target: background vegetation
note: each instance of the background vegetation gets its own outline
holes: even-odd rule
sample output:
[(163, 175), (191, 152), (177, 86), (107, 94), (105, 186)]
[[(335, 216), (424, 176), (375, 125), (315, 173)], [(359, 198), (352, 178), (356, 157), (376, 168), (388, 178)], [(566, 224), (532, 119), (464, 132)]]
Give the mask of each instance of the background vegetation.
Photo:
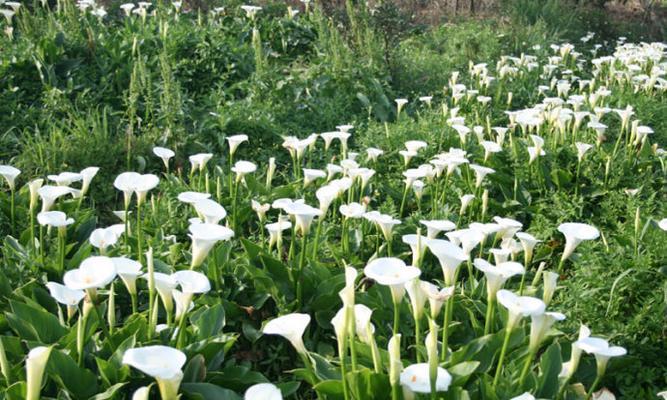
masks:
[[(94, 15), (82, 20), (66, 13), (58, 18), (37, 9), (17, 14), (15, 38), (0, 37), (0, 159), (21, 169), (27, 177), (96, 165), (102, 168), (93, 185), (101, 221), (109, 221), (122, 200), (108, 183), (122, 170), (142, 171), (159, 167), (159, 160), (144, 157), (155, 144), (177, 150), (177, 165), (187, 171), (186, 155), (204, 151), (226, 155), (224, 137), (238, 133), (249, 134), (252, 145), (239, 149), (238, 159), (251, 159), (260, 164), (271, 156), (288, 157), (280, 148), (283, 135), (303, 136), (328, 130), (342, 123), (354, 123), (356, 145), (382, 147), (418, 138), (438, 142), (430, 123), (441, 117), (436, 113), (421, 115), (409, 106), (406, 112), (418, 121), (418, 131), (411, 119), (398, 122), (387, 139), (383, 122), (395, 120), (394, 97), (440, 96), (452, 71), (467, 69), (469, 61), (494, 63), (502, 54), (548, 51), (549, 44), (569, 41), (577, 45), (588, 30), (596, 32), (595, 41), (608, 50), (620, 35), (631, 41), (665, 39), (665, 25), (611, 19), (605, 11), (583, 3), (558, 0), (507, 0), (485, 18), (446, 15), (437, 25), (427, 25), (390, 1), (379, 2), (371, 8), (344, 6), (292, 19), (285, 17), (286, 5), (279, 1), (263, 4), (260, 51), (253, 47), (251, 22), (239, 10), (242, 1), (224, 1), (225, 11), (214, 17), (206, 10), (193, 8), (178, 21), (159, 26), (155, 20), (123, 19), (116, 0), (109, 5), (104, 25)], [(667, 387), (667, 262), (665, 238), (650, 230), (645, 238), (647, 250), (639, 259), (618, 251), (613, 242), (600, 243), (578, 263), (580, 267), (565, 281), (553, 307), (569, 311), (567, 323), (574, 327), (583, 322), (629, 349), (629, 356), (616, 363), (605, 384), (627, 399), (649, 398)], [(551, 236), (555, 221), (580, 218), (593, 222), (603, 232), (628, 232), (614, 237), (618, 241), (631, 240), (636, 207), (647, 215), (667, 215), (664, 175), (644, 173), (645, 181), (633, 176), (614, 176), (607, 190), (587, 193), (583, 200), (556, 192), (515, 204), (495, 204), (521, 214), (539, 216), (530, 222), (531, 231)], [(633, 104), (642, 122), (655, 130), (652, 140), (662, 147), (667, 146), (667, 103), (664, 98), (635, 98), (632, 93), (621, 93), (617, 104)], [(239, 361), (271, 376), (283, 366), (277, 359), (260, 359), (252, 343), (256, 332), (244, 323)], [(0, 227), (3, 236), (10, 231), (5, 202)], [(11, 268), (9, 250), (3, 250), (3, 269)], [(629, 197), (623, 189), (640, 188), (639, 194)]]

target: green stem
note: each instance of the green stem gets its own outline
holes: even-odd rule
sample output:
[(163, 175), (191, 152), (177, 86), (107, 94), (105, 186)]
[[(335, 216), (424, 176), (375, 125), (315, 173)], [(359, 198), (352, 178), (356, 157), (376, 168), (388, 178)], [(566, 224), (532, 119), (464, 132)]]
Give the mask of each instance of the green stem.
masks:
[(399, 217), (403, 217), (403, 214), (406, 200), (408, 191), (409, 189), (407, 183), (403, 192), (400, 209), (399, 216)]
[(495, 298), (493, 299), (489, 299), (488, 302), (485, 321), (484, 335), (488, 335), (491, 331), (492, 325), (493, 327), (494, 314), (494, 310), (496, 301)]
[(16, 235), (15, 228), (15, 190), (13, 187), (10, 192), (10, 205), (11, 225), (11, 232)]
[(312, 259), (315, 260), (317, 257), (318, 251), (318, 247), (320, 235), (321, 234), (322, 222), (326, 214), (324, 214), (318, 218), (318, 222), (316, 232), (315, 239), (313, 247)]
[(586, 395), (586, 398), (584, 399), (588, 400), (590, 399), (595, 389), (599, 383), (602, 377), (599, 373), (597, 376), (596, 374), (596, 378), (589, 389), (589, 390)]
[(415, 348), (417, 363), (421, 363), (421, 355), (419, 351), (419, 347), (421, 343), (421, 326), (420, 319), (416, 314), (414, 318), (415, 324)]
[(141, 214), (141, 205), (138, 201), (137, 204), (137, 228), (136, 226), (137, 232), (136, 231), (137, 239), (137, 259), (140, 264), (142, 261), (142, 237)]
[(531, 350), (526, 358), (519, 380), (519, 386), (522, 387), (524, 383), (526, 377), (530, 369), (531, 363), (535, 355), (536, 350)]
[(508, 326), (506, 329), (500, 356), (497, 366), (493, 383), (493, 388), (495, 389), (499, 380), (501, 373), (503, 364), (510, 338), (511, 334), (512, 327)]
[(445, 305), (445, 311), (443, 323), (442, 343), (441, 360), (443, 363), (446, 359), (446, 356), (448, 348), (448, 334), (449, 326), (451, 321), (453, 310), (453, 302), (454, 300), (452, 295), (447, 301)]
[(394, 336), (398, 334), (399, 325), (400, 309), (400, 303), (397, 299), (393, 299), (394, 316), (393, 323), (393, 334)]
[(301, 247), (302, 247), (300, 256), (299, 267), (296, 285), (297, 297), (297, 308), (300, 309), (302, 304), (303, 269), (305, 265), (306, 245), (306, 235), (304, 231), (302, 234), (302, 243)]
[(58, 228), (59, 251), (59, 273), (63, 273), (64, 271), (65, 248), (65, 240), (66, 233), (65, 228)]
[(343, 390), (343, 395), (345, 400), (349, 400), (349, 390), (347, 382), (347, 371), (345, 358), (346, 350), (346, 340), (343, 339), (338, 343), (340, 361), (341, 375)]

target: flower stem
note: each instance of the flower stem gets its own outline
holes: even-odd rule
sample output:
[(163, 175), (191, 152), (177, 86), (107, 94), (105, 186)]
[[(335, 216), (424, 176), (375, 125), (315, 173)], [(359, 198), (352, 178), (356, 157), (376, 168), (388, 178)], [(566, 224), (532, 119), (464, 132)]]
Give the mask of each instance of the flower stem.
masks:
[(597, 374), (595, 379), (586, 395), (585, 399), (588, 400), (590, 399), (595, 389), (598, 385), (602, 377), (600, 374)]
[(496, 300), (494, 299), (489, 299), (488, 302), (487, 306), (485, 322), (484, 335), (488, 335), (491, 331), (492, 325), (493, 325), (494, 315), (494, 311)]
[(526, 377), (530, 369), (531, 363), (535, 355), (536, 350), (531, 350), (526, 358), (519, 380), (519, 386), (522, 387), (524, 383)]
[(393, 300), (394, 313), (393, 328), (393, 334), (394, 336), (398, 334), (399, 321), (400, 313), (400, 308), (399, 310), (400, 303), (398, 300), (394, 299)]
[(297, 308), (301, 308), (302, 302), (302, 292), (303, 270), (305, 265), (306, 245), (306, 235), (304, 231), (302, 234), (302, 243), (301, 248), (302, 246), (300, 257), (296, 286), (297, 296)]
[(453, 310), (453, 303), (454, 299), (452, 295), (447, 301), (445, 308), (445, 312), (443, 324), (442, 342), (441, 361), (442, 362), (446, 361), (446, 356), (448, 348), (448, 331), (452, 316)]
[(511, 334), (512, 327), (508, 326), (505, 331), (505, 334), (502, 347), (493, 382), (493, 386), (495, 390), (501, 374), (503, 364), (510, 338)]
[(404, 209), (408, 191), (408, 185), (406, 184), (403, 194), (400, 208), (399, 217), (402, 217), (403, 215)]

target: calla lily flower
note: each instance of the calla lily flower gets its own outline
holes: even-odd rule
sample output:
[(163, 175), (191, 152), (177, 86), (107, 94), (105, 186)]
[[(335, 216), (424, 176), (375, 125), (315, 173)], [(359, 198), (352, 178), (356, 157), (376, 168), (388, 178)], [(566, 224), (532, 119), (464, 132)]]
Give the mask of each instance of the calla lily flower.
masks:
[(496, 294), (502, 287), (507, 280), (513, 276), (523, 274), (525, 270), (521, 264), (514, 262), (506, 262), (495, 266), (482, 259), (478, 258), (474, 260), (474, 266), (485, 274), (487, 282), (487, 298), (491, 301), (495, 300)]
[(303, 181), (304, 188), (308, 186), (313, 182), (318, 179), (322, 179), (326, 177), (327, 177), (327, 173), (323, 170), (315, 169), (303, 168), (304, 183)]
[(356, 333), (359, 338), (363, 343), (370, 344), (374, 342), (373, 335), (375, 331), (375, 327), (371, 322), (372, 310), (366, 306), (362, 304), (355, 304), (354, 308), (355, 322), (355, 327)]
[(282, 231), (289, 229), (293, 226), (289, 220), (290, 219), (279, 219), (278, 222), (267, 224), (265, 227), (269, 233), (269, 248), (271, 248), (275, 245), (281, 242), (282, 238)]
[(310, 322), (311, 318), (309, 314), (296, 313), (292, 313), (274, 319), (270, 321), (264, 326), (263, 333), (269, 335), (279, 335), (290, 341), (294, 348), (302, 355), (307, 355), (307, 351), (303, 342), (303, 334)]
[(169, 168), (169, 160), (175, 156), (175, 152), (167, 148), (161, 147), (153, 147), (153, 152), (157, 157), (161, 158), (164, 164), (167, 169)]
[(263, 9), (261, 8), (263, 7), (248, 5), (244, 5), (240, 7), (246, 12), (246, 16), (252, 20), (254, 20), (256, 13)]
[(188, 157), (191, 164), (192, 171), (197, 170), (201, 172), (206, 168), (207, 163), (214, 155), (210, 153), (199, 153)]
[(208, 199), (212, 196), (208, 193), (203, 193), (197, 192), (188, 191), (182, 192), (177, 197), (179, 201), (190, 204), (193, 204), (205, 199)]
[(78, 269), (67, 271), (63, 277), (64, 284), (69, 288), (75, 290), (85, 290), (89, 293), (91, 298), (95, 299), (96, 289), (106, 287), (116, 276), (116, 270), (112, 259), (104, 256), (91, 256), (82, 261)]
[(456, 282), (456, 277), (458, 269), (461, 263), (468, 260), (468, 256), (462, 249), (451, 242), (439, 239), (428, 240), (427, 245), (432, 254), (438, 259), (442, 270), (446, 286), (453, 286)]
[(565, 320), (566, 318), (564, 314), (556, 312), (545, 312), (544, 314), (531, 315), (531, 325), (529, 345), (529, 351), (537, 351), (538, 348), (555, 322)]
[(115, 245), (119, 239), (119, 235), (113, 230), (109, 228), (97, 228), (92, 232), (90, 236), (89, 241), (92, 245), (100, 250), (100, 253), (105, 254), (107, 247)]
[(40, 197), (42, 201), (42, 212), (49, 211), (57, 199), (62, 196), (68, 194), (75, 194), (76, 190), (68, 187), (62, 186), (53, 186), (47, 185), (39, 188), (37, 192)]
[(69, 186), (73, 183), (83, 180), (83, 176), (79, 173), (69, 172), (63, 172), (57, 175), (48, 175), (47, 178), (51, 181), (55, 182), (57, 186)]
[(82, 184), (81, 193), (84, 197), (88, 191), (93, 178), (96, 176), (99, 171), (99, 167), (88, 167), (79, 172), (82, 177)]
[(475, 183), (475, 187), (480, 187), (485, 177), (489, 174), (495, 173), (494, 169), (474, 164), (470, 164), (470, 168), (475, 172), (476, 179)]
[(244, 134), (240, 134), (238, 135), (234, 135), (226, 138), (227, 142), (228, 142), (229, 146), (230, 157), (233, 157), (239, 145), (243, 143), (244, 142), (248, 141), (248, 136)]
[(343, 302), (344, 306), (349, 307), (354, 306), (355, 302), (355, 283), (358, 273), (356, 269), (352, 267), (345, 267), (345, 278), (346, 284), (344, 288), (338, 293), (340, 297)]
[(472, 201), (474, 200), (475, 196), (471, 194), (465, 194), (460, 197), (461, 206), (459, 214), (463, 215)]
[(74, 223), (74, 218), (68, 218), (64, 212), (58, 211), (48, 211), (46, 212), (41, 212), (37, 215), (37, 219), (39, 224), (45, 226), (60, 228), (63, 228)]
[(419, 266), (422, 256), (427, 245), (427, 238), (417, 234), (409, 234), (407, 235), (403, 235), (402, 239), (404, 243), (409, 245), (411, 249), (412, 255), (412, 265)]
[(172, 275), (176, 281), (181, 287), (183, 293), (190, 294), (202, 294), (210, 291), (211, 287), (209, 279), (203, 274), (196, 271), (185, 270), (176, 272)]
[(401, 361), (400, 350), (401, 352), (401, 334), (394, 334), (388, 342), (389, 364), (389, 378), (391, 386), (394, 387), (400, 383), (401, 373), (403, 369), (403, 365)]
[(543, 300), (547, 307), (550, 303), (556, 290), (557, 285), (557, 281), (559, 277), (558, 273), (548, 271), (543, 273), (543, 279), (544, 283), (543, 290)]
[(378, 157), (384, 154), (384, 151), (380, 149), (374, 148), (367, 148), (366, 151), (368, 160), (373, 162), (377, 161)]
[(588, 354), (594, 354), (596, 359), (598, 369), (597, 374), (600, 376), (604, 375), (609, 359), (615, 357), (623, 356), (627, 354), (627, 350), (620, 346), (610, 346), (608, 341), (604, 339), (593, 337), (587, 337), (577, 341), (576, 343), (578, 347)]
[(586, 338), (590, 337), (591, 333), (590, 329), (586, 325), (581, 325), (579, 331), (578, 337), (578, 341), (573, 342), (571, 350), (571, 356), (569, 361), (564, 363), (561, 372), (558, 376), (565, 378), (569, 380), (574, 374), (578, 368), (578, 367), (583, 349), (577, 344), (582, 340)]
[(178, 388), (183, 377), (182, 368), (187, 359), (185, 354), (179, 350), (171, 347), (158, 345), (126, 350), (123, 356), (122, 363), (131, 366), (156, 379), (163, 400), (178, 400)]
[(508, 261), (509, 258), (511, 254), (511, 251), (507, 249), (501, 248), (493, 248), (495, 249), (490, 249), (489, 252), (493, 255), (495, 264), (497, 265), (504, 262)]
[(47, 282), (46, 286), (49, 291), (51, 296), (59, 303), (65, 305), (69, 307), (76, 307), (81, 301), (85, 297), (85, 293), (83, 290), (73, 289), (55, 282)]
[(485, 150), (484, 161), (487, 161), (490, 155), (494, 153), (497, 153), (502, 151), (502, 147), (497, 143), (492, 141), (482, 141), (480, 143), (484, 149)]
[(440, 289), (435, 285), (429, 282), (421, 281), (420, 283), (422, 291), (425, 293), (428, 299), (431, 313), (431, 318), (436, 319), (445, 301), (446, 301), (454, 295), (454, 286), (451, 286)]
[(130, 294), (137, 294), (136, 285), (136, 280), (142, 274), (141, 270), (142, 266), (138, 261), (123, 257), (113, 257), (111, 259), (115, 267), (117, 273), (125, 285)]
[(525, 232), (516, 232), (516, 236), (520, 241), (523, 248), (524, 253), (526, 262), (526, 267), (532, 259), (533, 251), (537, 243), (542, 242), (533, 236)]
[(594, 227), (590, 225), (581, 223), (565, 223), (558, 226), (558, 230), (565, 236), (566, 242), (564, 250), (562, 255), (561, 262), (567, 260), (582, 241), (589, 240), (593, 240), (599, 238), (599, 231)]
[(427, 227), (427, 239), (435, 239), (440, 232), (445, 232), (450, 231), (456, 229), (456, 224), (450, 221), (446, 220), (422, 220), (419, 222)]
[(283, 400), (282, 393), (278, 387), (270, 383), (260, 383), (252, 386), (247, 389), (244, 395), (244, 400)]
[(412, 280), (405, 283), (404, 286), (408, 294), (413, 313), (415, 319), (421, 319), (424, 313), (425, 304), (428, 300), (428, 294), (424, 291), (423, 285), (427, 281), (422, 281), (417, 278)]
[(192, 257), (191, 268), (194, 268), (202, 264), (202, 263), (209, 252), (218, 241), (225, 241), (231, 239), (234, 235), (234, 231), (226, 227), (214, 224), (206, 223), (194, 224), (190, 225), (189, 229), (192, 240)]
[[(172, 292), (178, 284), (173, 276), (158, 272), (154, 272), (153, 275), (154, 279), (155, 287), (167, 312), (170, 314), (173, 309), (173, 299)], [(140, 277), (149, 280), (149, 274), (145, 274)]]
[(401, 221), (390, 216), (385, 214), (380, 214), (373, 220), (380, 229), (381, 230), (386, 241), (389, 242), (391, 241), (393, 229), (395, 225), (400, 225)]
[(254, 163), (247, 161), (237, 161), (231, 169), (232, 172), (236, 173), (236, 181), (239, 182), (244, 180), (245, 175), (252, 173), (256, 171), (257, 167)]
[(417, 152), (422, 149), (427, 147), (429, 145), (425, 142), (420, 140), (411, 140), (404, 143), (404, 144), (407, 150), (411, 152)]
[(582, 162), (585, 155), (593, 146), (589, 144), (585, 143), (577, 142), (575, 145), (577, 150), (577, 154), (578, 162)]
[[(429, 363), (419, 363), (417, 364), (413, 364), (405, 368), (400, 375), (400, 382), (403, 387), (413, 393), (431, 393), (430, 376)], [(437, 367), (437, 372), (435, 384), (436, 391), (441, 392), (447, 391), (452, 381), (452, 377), (443, 367)]]
[(538, 157), (547, 155), (546, 154), (546, 153), (543, 149), (539, 149), (536, 147), (530, 146), (526, 148), (529, 156), (529, 164), (530, 164), (535, 161)]
[(327, 185), (320, 188), (316, 191), (316, 196), (319, 202), (319, 209), (322, 215), (326, 215), (327, 212), (332, 202), (338, 197), (340, 192), (338, 186)]
[(289, 204), (285, 209), (285, 212), (294, 217), (296, 225), (296, 230), (303, 235), (307, 235), (310, 229), (312, 222), (315, 217), (319, 217), (323, 215), (322, 211), (318, 209), (302, 203), (295, 203), (297, 202)]
[(119, 190), (123, 192), (124, 198), (125, 208), (128, 208), (131, 200), (132, 195), (135, 191), (137, 181), (140, 179), (141, 175), (135, 172), (125, 172), (118, 175), (114, 181), (114, 187)]
[(25, 363), (26, 367), (26, 383), (27, 387), (26, 400), (39, 400), (42, 384), (45, 369), (51, 353), (52, 347), (39, 346), (32, 349), (29, 353)]
[(408, 266), (401, 260), (397, 258), (377, 258), (366, 265), (364, 269), (364, 274), (369, 278), (377, 282), (378, 284), (387, 286), (391, 289), (392, 297), (395, 303), (399, 303), (405, 292), (404, 284), (416, 278), (421, 274), (420, 270), (412, 266)]
[(198, 214), (204, 218), (204, 222), (208, 224), (217, 224), (221, 220), (227, 216), (227, 213), (223, 206), (213, 200), (209, 199), (203, 199), (195, 202), (194, 207)]
[(463, 229), (459, 230), (453, 231), (446, 233), (446, 235), (451, 242), (455, 243), (460, 244), (464, 253), (469, 257), (473, 249), (478, 245), (485, 239), (485, 235), (481, 231), (474, 229)]
[(251, 199), (251, 207), (257, 214), (259, 221), (262, 222), (266, 220), (266, 213), (270, 210), (271, 206), (271, 205), (267, 203), (263, 204), (253, 199), (252, 201)]
[(42, 187), (44, 180), (40, 178), (41, 179), (35, 179), (29, 182), (28, 185), (30, 196), (30, 203), (29, 208), (31, 212), (36, 208), (37, 203), (39, 196), (38, 190)]
[(546, 306), (542, 300), (527, 296), (518, 296), (510, 291), (503, 289), (498, 291), (496, 295), (499, 303), (505, 307), (509, 312), (507, 327), (509, 332), (516, 324), (520, 318), (544, 314)]
[(363, 205), (355, 202), (347, 204), (342, 204), (339, 208), (340, 213), (345, 217), (352, 219), (357, 219), (363, 217), (366, 211), (366, 207)]

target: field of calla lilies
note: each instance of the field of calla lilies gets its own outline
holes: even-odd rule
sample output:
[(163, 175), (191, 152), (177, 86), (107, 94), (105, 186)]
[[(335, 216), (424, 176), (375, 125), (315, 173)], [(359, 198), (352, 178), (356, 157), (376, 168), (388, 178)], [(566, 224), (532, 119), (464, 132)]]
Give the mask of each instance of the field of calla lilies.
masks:
[(98, 3), (94, 0), (15, 2), (0, 0), (4, 36), (0, 41), (0, 174), (3, 178), (0, 196), (0, 399), (234, 399), (257, 400), (300, 399), (667, 399), (667, 150), (667, 43), (630, 37), (601, 37), (600, 32), (550, 31), (543, 21), (521, 27), (474, 20), (389, 34), (401, 15), (381, 2), (374, 8), (351, 0), (339, 14), (325, 13), (318, 2), (244, 4), (232, 1), (204, 10), (180, 2)]

